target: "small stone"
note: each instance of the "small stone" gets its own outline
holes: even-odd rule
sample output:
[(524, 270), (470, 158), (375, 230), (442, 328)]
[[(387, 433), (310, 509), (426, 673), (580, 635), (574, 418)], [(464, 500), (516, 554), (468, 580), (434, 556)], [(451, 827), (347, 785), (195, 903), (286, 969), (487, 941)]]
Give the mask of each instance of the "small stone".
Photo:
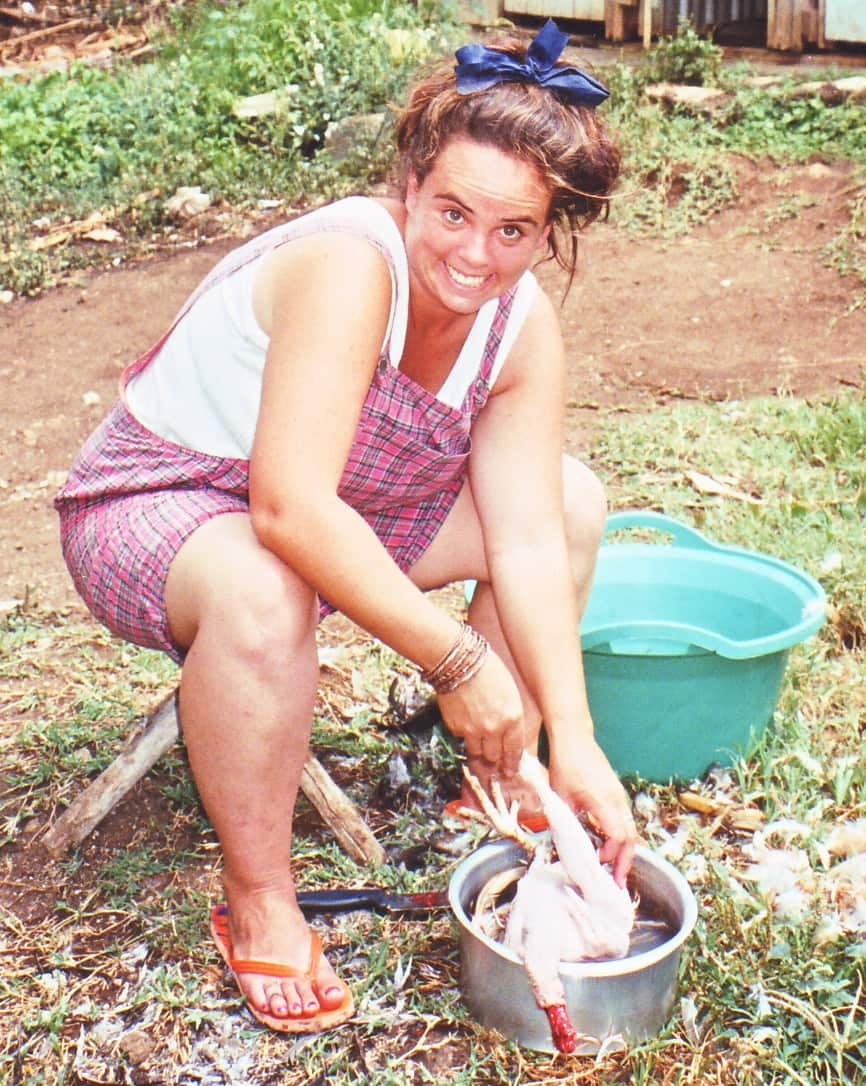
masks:
[(137, 1066), (145, 1062), (154, 1050), (155, 1046), (154, 1042), (150, 1035), (142, 1030), (132, 1030), (119, 1040), (118, 1046), (130, 1063)]
[(372, 113), (351, 116), (330, 124), (325, 132), (324, 147), (333, 160), (340, 161), (347, 159), (361, 147), (375, 140), (382, 131), (385, 120), (385, 113)]
[(204, 192), (197, 186), (184, 186), (177, 189), (174, 195), (165, 202), (166, 213), (177, 219), (186, 220), (194, 217), (209, 208), (212, 202), (210, 194)]

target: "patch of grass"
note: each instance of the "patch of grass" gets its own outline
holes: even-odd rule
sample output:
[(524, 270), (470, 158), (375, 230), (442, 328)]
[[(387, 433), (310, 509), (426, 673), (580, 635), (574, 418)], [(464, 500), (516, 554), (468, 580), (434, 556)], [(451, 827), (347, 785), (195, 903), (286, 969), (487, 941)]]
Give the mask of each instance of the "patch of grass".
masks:
[[(786, 399), (680, 406), (656, 413), (657, 424), (637, 433), (627, 419), (609, 418), (595, 455), (617, 505), (627, 496), (634, 505), (664, 509), (669, 515), (689, 521), (713, 538), (777, 555), (802, 566), (822, 580), (836, 607), (859, 611), (866, 586), (866, 561), (859, 536), (866, 508), (866, 467), (861, 456), (866, 426), (866, 402), (854, 392), (832, 401), (808, 402)], [(731, 482), (731, 488), (753, 496), (753, 502), (704, 495), (686, 473), (692, 472)]]
[[(123, 645), (99, 627), (66, 624), (59, 616), (21, 607), (9, 613), (0, 625), (0, 692), (7, 709), (6, 727), (16, 726), (14, 748), (4, 760), (0, 808), (7, 839), (14, 838), (26, 820), (68, 801), (115, 757), (134, 722), (153, 709), (161, 692), (167, 692), (177, 680), (177, 667), (164, 655)], [(76, 659), (75, 671), (68, 676), (65, 669), (70, 659)], [(61, 687), (52, 681), (59, 672), (66, 676)]]
[(830, 264), (842, 275), (854, 277), (861, 285), (861, 291), (851, 308), (862, 308), (866, 303), (866, 170), (861, 175), (862, 186), (849, 201), (850, 218), (848, 223), (825, 248), (825, 255)]

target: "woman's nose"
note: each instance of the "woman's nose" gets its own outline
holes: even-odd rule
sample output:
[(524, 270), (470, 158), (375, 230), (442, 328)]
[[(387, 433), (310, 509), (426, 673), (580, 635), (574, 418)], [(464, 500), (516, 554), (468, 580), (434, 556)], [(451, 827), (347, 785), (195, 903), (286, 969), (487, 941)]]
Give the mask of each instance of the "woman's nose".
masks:
[(487, 237), (482, 231), (469, 231), (465, 237), (459, 251), (462, 259), (472, 268), (478, 268), (486, 266), (488, 259)]

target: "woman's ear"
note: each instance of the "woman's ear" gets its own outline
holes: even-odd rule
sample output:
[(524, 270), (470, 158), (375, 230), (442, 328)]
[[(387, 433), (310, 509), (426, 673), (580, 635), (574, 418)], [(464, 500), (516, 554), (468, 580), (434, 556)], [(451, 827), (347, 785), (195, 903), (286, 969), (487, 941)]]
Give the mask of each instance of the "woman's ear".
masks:
[(417, 176), (414, 171), (410, 171), (407, 176), (406, 191), (404, 202), (407, 209), (411, 211), (417, 200), (417, 197), (420, 186)]
[(547, 245), (552, 226), (549, 222), (543, 229), (539, 237), (536, 248), (541, 248)]

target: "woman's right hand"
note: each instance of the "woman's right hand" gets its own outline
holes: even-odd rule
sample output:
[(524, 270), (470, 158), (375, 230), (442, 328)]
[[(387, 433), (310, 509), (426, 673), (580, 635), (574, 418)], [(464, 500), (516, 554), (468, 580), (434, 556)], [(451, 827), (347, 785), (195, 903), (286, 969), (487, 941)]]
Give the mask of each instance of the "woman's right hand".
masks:
[(449, 732), (463, 739), (468, 759), (485, 763), (489, 768), (489, 775), (506, 780), (516, 775), (521, 755), (524, 749), (523, 710), (520, 695), (513, 678), (501, 659), (492, 649), (488, 649), (483, 665), (475, 675), (462, 683), (452, 691), (438, 696), (438, 704)]

